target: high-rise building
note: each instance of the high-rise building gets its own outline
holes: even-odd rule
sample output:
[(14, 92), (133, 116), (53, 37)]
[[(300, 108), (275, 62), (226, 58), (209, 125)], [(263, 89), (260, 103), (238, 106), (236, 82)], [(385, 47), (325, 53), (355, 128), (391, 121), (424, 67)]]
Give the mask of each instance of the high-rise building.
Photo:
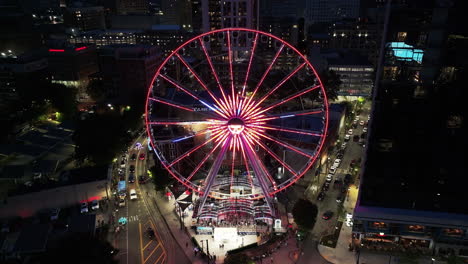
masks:
[(136, 34), (141, 31), (137, 30), (128, 30), (122, 29), (120, 30), (114, 29), (110, 30), (97, 30), (85, 32), (81, 33), (77, 35), (70, 35), (68, 39), (69, 42), (74, 45), (79, 44), (94, 45), (98, 48), (108, 45), (117, 44), (136, 44)]
[(350, 18), (358, 18), (359, 14), (359, 8), (360, 0), (307, 0), (306, 4), (305, 16), (307, 25), (318, 23), (339, 21), (343, 19)]
[(235, 27), (254, 28), (258, 28), (258, 11), (259, 13), (258, 1), (238, 0), (228, 0), (224, 1), (216, 0), (201, 0), (202, 15), (203, 31), (208, 31), (222, 28)]
[(136, 44), (143, 44), (157, 46), (159, 47), (165, 57), (170, 54), (170, 53), (187, 39), (188, 35), (186, 31), (182, 29), (177, 25), (156, 25), (152, 27), (152, 29), (136, 33)]
[(80, 45), (65, 45), (50, 45), (48, 51), (49, 70), (52, 83), (61, 83), (68, 87), (77, 89), (78, 101), (83, 102), (90, 100), (89, 96), (87, 95), (86, 88), (89, 82), (89, 76), (97, 72), (98, 70), (96, 49), (94, 46)]
[(91, 7), (73, 7), (67, 8), (64, 14), (64, 20), (65, 24), (69, 27), (76, 28), (82, 31), (87, 31), (101, 29), (105, 29), (105, 17), (104, 8), (101, 6), (93, 6)]
[[(368, 145), (362, 167), (359, 196), (354, 212), (353, 238), (358, 245), (366, 246), (377, 240), (394, 248), (415, 250), (429, 254), (453, 254), (468, 255), (468, 207), (459, 201), (465, 201), (467, 181), (466, 173), (467, 156), (463, 154), (467, 145), (466, 128), (467, 113), (465, 105), (466, 91), (466, 61), (457, 58), (466, 54), (468, 34), (454, 31), (451, 21), (461, 21), (463, 17), (455, 15), (463, 8), (446, 1), (397, 1), (383, 10), (387, 21), (382, 27), (384, 44), (381, 51), (373, 97), (373, 108), (369, 128)], [(454, 50), (462, 53), (456, 54)]]
[[(161, 0), (161, 9), (162, 13), (161, 20), (161, 24), (168, 25), (178, 25), (182, 28), (191, 32), (192, 28), (192, 8), (193, 4), (189, 1), (185, 0)], [(202, 16), (199, 13), (198, 16)]]
[(149, 1), (147, 0), (116, 0), (115, 6), (118, 14), (125, 14), (123, 15), (130, 14), (148, 14), (149, 12)]
[(110, 45), (101, 48), (99, 52), (100, 78), (101, 76), (106, 93), (106, 97), (123, 104), (128, 103), (135, 98), (138, 98), (144, 95), (150, 85), (156, 69), (162, 58), (158, 47), (147, 45)]

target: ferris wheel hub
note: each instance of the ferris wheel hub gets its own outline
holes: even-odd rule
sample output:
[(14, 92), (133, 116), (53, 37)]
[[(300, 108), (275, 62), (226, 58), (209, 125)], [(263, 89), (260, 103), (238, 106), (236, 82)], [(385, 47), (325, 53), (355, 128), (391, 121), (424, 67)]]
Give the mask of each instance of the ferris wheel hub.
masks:
[(236, 135), (241, 134), (244, 129), (244, 122), (242, 119), (235, 117), (231, 119), (230, 119), (227, 124), (228, 126), (228, 130), (232, 133), (230, 134)]

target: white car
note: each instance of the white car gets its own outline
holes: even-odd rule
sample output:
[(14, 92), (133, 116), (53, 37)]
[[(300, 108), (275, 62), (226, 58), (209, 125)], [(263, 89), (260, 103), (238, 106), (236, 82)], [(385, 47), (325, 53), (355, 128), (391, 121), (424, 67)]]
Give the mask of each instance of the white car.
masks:
[(368, 130), (367, 127), (364, 127), (362, 131), (364, 132), (368, 132), (366, 131)]
[(130, 192), (130, 200), (134, 200), (137, 199), (137, 194), (135, 189), (131, 189)]
[(333, 166), (337, 168), (337, 166), (338, 168), (341, 162), (341, 159), (335, 159)]
[(362, 121), (359, 122), (359, 125), (364, 126), (365, 123), (363, 119)]
[(348, 134), (346, 134), (344, 138), (344, 140), (345, 142), (350, 140), (350, 135)]
[(347, 142), (343, 142), (341, 146), (342, 149), (345, 149), (347, 145)]
[(96, 210), (99, 209), (99, 201), (97, 200), (93, 200), (91, 203), (91, 208), (92, 210)]
[(82, 204), (81, 202), (80, 212), (83, 213), (87, 213), (88, 211), (88, 206), (87, 202), (83, 202)]
[(353, 129), (349, 129), (347, 133), (347, 134), (352, 135), (353, 133)]
[(332, 174), (328, 174), (326, 178), (326, 182), (331, 182), (333, 178), (333, 175)]
[(330, 174), (333, 175), (336, 173), (336, 167), (334, 167), (332, 166), (329, 171)]

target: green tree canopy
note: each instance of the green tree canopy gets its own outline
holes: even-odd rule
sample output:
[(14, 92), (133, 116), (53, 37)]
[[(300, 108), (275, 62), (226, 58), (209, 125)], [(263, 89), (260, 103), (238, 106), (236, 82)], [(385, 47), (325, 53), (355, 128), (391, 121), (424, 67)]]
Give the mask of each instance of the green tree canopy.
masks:
[(155, 186), (156, 191), (162, 191), (173, 182), (173, 178), (165, 169), (160, 167), (161, 166), (154, 166), (150, 168), (152, 175), (153, 182)]
[(309, 201), (310, 200), (303, 199), (299, 199), (295, 204), (292, 211), (293, 216), (295, 221), (300, 227), (305, 229), (309, 229), (309, 230), (313, 228), (315, 224), (318, 211), (317, 206)]
[(236, 253), (238, 254), (229, 255), (225, 258), (224, 263), (225, 264), (246, 264), (255, 263), (249, 259), (248, 256), (242, 253)]

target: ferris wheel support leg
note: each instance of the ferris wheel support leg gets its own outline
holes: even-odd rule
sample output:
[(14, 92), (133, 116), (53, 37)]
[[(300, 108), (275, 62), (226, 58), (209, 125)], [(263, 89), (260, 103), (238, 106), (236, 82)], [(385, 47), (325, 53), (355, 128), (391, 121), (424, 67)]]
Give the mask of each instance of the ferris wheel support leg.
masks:
[(248, 146), (245, 148), (246, 154), (251, 164), (253, 170), (258, 180), (263, 193), (265, 197), (266, 202), (271, 212), (271, 215), (273, 219), (275, 216), (275, 212), (272, 201), (272, 197), (270, 197), (268, 189), (269, 189), (269, 185), (267, 182), (267, 175), (265, 175), (269, 172), (264, 171), (259, 163), (259, 157), (254, 153), (252, 148)]
[(223, 161), (225, 154), (227, 151), (229, 147), (229, 142), (225, 143), (227, 144), (224, 144), (212, 166), (207, 176), (206, 180), (206, 184), (202, 196), (200, 197), (198, 210), (197, 213), (198, 217), (201, 213), (211, 188), (218, 173)]

